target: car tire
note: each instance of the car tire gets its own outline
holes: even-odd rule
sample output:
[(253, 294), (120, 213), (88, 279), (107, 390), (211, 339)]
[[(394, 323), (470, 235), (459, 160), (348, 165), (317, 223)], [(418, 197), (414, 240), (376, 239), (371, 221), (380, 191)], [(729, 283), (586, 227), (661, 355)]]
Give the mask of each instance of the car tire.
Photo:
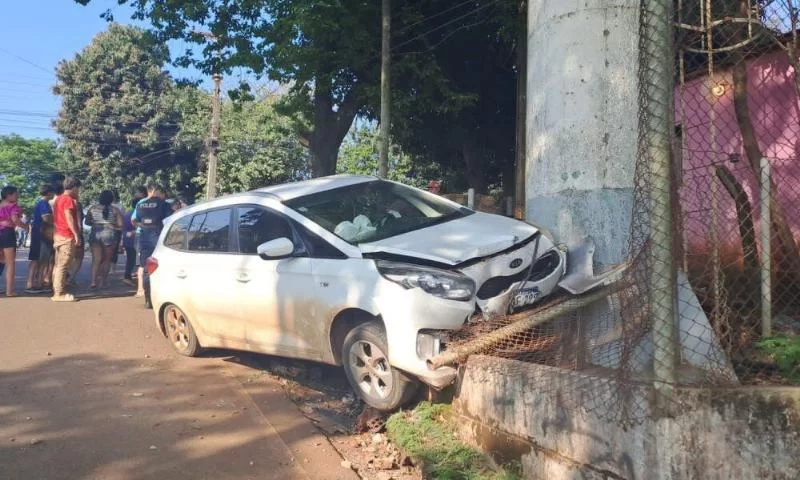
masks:
[(181, 309), (174, 305), (168, 305), (164, 311), (164, 331), (174, 350), (181, 355), (192, 357), (198, 355), (201, 349), (198, 339), (192, 326), (187, 316)]
[(342, 352), (342, 361), (346, 375), (351, 385), (364, 402), (376, 409), (382, 411), (393, 411), (406, 405), (413, 397), (419, 386), (419, 382), (410, 378), (405, 374), (389, 364), (388, 355), (388, 345), (383, 327), (377, 322), (370, 322), (359, 325), (349, 332), (344, 341)]

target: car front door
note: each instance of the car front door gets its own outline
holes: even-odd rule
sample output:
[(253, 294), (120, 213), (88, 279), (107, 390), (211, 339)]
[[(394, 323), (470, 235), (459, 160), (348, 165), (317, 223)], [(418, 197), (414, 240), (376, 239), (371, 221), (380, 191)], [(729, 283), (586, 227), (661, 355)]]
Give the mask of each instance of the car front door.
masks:
[[(249, 346), (263, 352), (285, 356), (314, 359), (321, 359), (323, 329), (317, 322), (318, 315), (312, 273), (312, 261), (288, 219), (277, 211), (256, 205), (237, 206), (235, 217), (236, 231), (236, 248), (238, 252), (238, 269), (236, 273), (238, 288), (237, 298), (241, 319), (246, 325), (246, 336)], [(275, 259), (263, 259), (256, 253), (259, 245), (280, 238), (287, 238), (295, 242), (295, 253), (287, 258)]]
[(197, 327), (207, 335), (213, 337), (215, 344), (225, 347), (241, 347), (245, 345), (245, 326), (236, 312), (236, 292), (239, 285), (237, 279), (239, 258), (232, 250), (232, 233), (231, 222), (234, 208), (218, 208), (197, 213), (192, 217), (187, 236), (187, 249), (191, 258), (182, 270), (176, 273), (177, 278), (186, 282), (190, 297), (191, 312), (187, 312), (194, 321)]

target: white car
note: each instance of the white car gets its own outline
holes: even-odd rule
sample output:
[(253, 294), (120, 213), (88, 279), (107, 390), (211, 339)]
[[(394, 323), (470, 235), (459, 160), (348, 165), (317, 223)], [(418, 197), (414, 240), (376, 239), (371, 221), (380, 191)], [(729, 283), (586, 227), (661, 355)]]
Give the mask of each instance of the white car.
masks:
[(350, 382), (366, 403), (381, 410), (392, 410), (409, 401), (420, 381), (437, 388), (449, 385), (457, 373), (452, 367), (429, 370), (425, 361), (441, 351), (443, 332), (460, 328), (475, 312), (502, 313), (528, 306), (554, 290), (565, 272), (566, 254), (533, 225), (505, 217), (476, 212), (425, 191), (372, 177), (345, 175), (276, 186), (224, 197), (188, 207), (169, 217), (147, 268), (150, 273), (151, 295), (157, 326), (180, 354), (193, 356), (203, 347), (223, 347), (343, 365)]

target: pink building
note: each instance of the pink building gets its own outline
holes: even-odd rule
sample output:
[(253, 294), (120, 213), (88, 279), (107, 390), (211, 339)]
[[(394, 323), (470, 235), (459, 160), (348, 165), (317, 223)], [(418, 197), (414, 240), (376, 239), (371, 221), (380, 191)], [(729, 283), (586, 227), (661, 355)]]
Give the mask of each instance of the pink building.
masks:
[[(756, 231), (759, 227), (759, 191), (758, 172), (753, 171), (743, 149), (742, 140), (733, 104), (733, 83), (730, 69), (726, 67), (715, 72), (713, 76), (703, 75), (687, 81), (675, 89), (675, 114), (676, 130), (683, 145), (682, 154), (677, 158), (682, 165), (682, 179), (680, 193), (685, 242), (691, 255), (708, 251), (717, 239), (724, 258), (728, 261), (741, 258), (741, 245), (734, 202), (721, 183), (717, 182), (717, 203), (712, 200), (714, 166), (725, 165), (744, 187), (752, 206)], [(800, 103), (795, 84), (795, 74), (784, 51), (778, 50), (748, 62), (748, 93), (750, 114), (762, 153), (770, 161), (779, 201), (783, 206), (796, 240), (800, 239), (800, 117)], [(716, 224), (718, 234), (714, 234)]]

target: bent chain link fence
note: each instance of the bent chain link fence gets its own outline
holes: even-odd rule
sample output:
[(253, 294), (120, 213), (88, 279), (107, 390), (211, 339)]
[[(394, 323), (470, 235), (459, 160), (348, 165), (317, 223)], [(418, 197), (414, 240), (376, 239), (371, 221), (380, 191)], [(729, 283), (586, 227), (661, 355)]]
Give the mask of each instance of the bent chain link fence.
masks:
[[(622, 422), (636, 422), (647, 412), (646, 397), (633, 391), (666, 385), (710, 387), (797, 383), (800, 378), (800, 255), (800, 160), (800, 76), (796, 75), (800, 0), (642, 0), (640, 13), (639, 64), (639, 141), (627, 272), (616, 290), (599, 301), (540, 322), (531, 319), (567, 299), (563, 292), (532, 311), (490, 318), (478, 317), (448, 339), (447, 350), (453, 352), (482, 338), (477, 352), (561, 369), (558, 392), (563, 404)], [(541, 389), (556, 388), (543, 378)], [(572, 387), (565, 387), (564, 378), (571, 378)]]

